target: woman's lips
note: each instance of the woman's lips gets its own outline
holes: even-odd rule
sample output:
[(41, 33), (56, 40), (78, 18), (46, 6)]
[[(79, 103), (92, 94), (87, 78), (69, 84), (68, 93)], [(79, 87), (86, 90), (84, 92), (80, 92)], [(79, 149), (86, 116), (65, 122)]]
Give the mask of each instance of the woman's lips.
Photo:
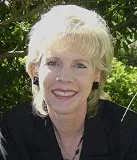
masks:
[(66, 90), (62, 89), (54, 89), (56, 90), (52, 90), (52, 92), (56, 98), (57, 97), (59, 99), (61, 99), (66, 100), (71, 98), (77, 94), (77, 92), (73, 90), (69, 89)]

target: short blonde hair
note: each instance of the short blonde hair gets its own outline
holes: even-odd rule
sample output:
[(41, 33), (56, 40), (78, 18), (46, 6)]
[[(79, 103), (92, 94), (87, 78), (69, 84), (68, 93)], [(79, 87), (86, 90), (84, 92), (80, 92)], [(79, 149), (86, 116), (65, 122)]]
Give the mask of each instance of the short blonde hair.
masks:
[[(90, 55), (94, 68), (101, 70), (101, 76), (99, 85), (99, 89), (91, 91), (87, 101), (88, 101), (88, 111), (93, 117), (97, 111), (97, 104), (100, 98), (107, 76), (111, 69), (111, 64), (113, 55), (113, 51), (112, 38), (108, 28), (104, 19), (100, 16), (94, 11), (90, 10), (74, 5), (60, 5), (54, 7), (48, 12), (42, 16), (40, 20), (32, 28), (30, 35), (30, 41), (28, 47), (28, 53), (26, 65), (26, 69), (29, 75), (32, 76), (31, 70), (32, 66), (38, 66), (40, 62), (41, 57), (46, 51), (50, 46), (55, 46), (63, 40), (63, 44), (64, 49), (68, 48), (72, 48), (78, 46), (82, 52), (82, 53), (86, 53)], [(47, 113), (44, 108), (44, 104), (42, 96), (41, 96), (39, 87), (32, 84), (33, 93), (35, 109), (38, 114), (45, 117)]]

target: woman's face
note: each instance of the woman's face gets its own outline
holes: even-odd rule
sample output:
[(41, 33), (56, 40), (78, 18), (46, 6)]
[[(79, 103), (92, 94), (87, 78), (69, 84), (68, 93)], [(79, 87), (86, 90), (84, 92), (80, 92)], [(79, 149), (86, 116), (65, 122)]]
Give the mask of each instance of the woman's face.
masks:
[(85, 54), (79, 52), (77, 48), (76, 49), (72, 49), (62, 50), (51, 49), (47, 54), (43, 56), (41, 62), (38, 75), (39, 77), (40, 89), (41, 93), (43, 96), (48, 108), (49, 112), (54, 112), (57, 114), (66, 114), (77, 113), (77, 110), (78, 111), (82, 112), (87, 110), (87, 99), (91, 91), (93, 81), (99, 81), (100, 76), (100, 72), (94, 70), (90, 60), (89, 56)]

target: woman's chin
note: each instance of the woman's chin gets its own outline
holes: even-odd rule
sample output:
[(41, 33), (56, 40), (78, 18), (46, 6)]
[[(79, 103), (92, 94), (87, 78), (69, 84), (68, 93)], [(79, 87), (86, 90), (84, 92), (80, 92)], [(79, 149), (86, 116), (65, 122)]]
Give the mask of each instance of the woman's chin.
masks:
[(60, 106), (62, 105), (58, 106), (57, 105), (54, 107), (55, 106), (49, 107), (49, 113), (54, 112), (55, 114), (62, 115), (66, 115), (77, 114), (77, 110), (76, 112), (77, 108), (76, 106), (72, 107), (74, 106), (65, 106), (67, 105)]

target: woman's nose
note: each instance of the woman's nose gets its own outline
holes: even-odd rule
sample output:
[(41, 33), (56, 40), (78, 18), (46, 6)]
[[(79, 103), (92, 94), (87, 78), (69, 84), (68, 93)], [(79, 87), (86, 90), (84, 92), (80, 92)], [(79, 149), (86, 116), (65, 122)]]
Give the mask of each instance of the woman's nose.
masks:
[(56, 80), (62, 83), (69, 83), (73, 82), (73, 78), (74, 78), (73, 74), (70, 68), (65, 68), (61, 69), (61, 70), (59, 74), (56, 78)]

